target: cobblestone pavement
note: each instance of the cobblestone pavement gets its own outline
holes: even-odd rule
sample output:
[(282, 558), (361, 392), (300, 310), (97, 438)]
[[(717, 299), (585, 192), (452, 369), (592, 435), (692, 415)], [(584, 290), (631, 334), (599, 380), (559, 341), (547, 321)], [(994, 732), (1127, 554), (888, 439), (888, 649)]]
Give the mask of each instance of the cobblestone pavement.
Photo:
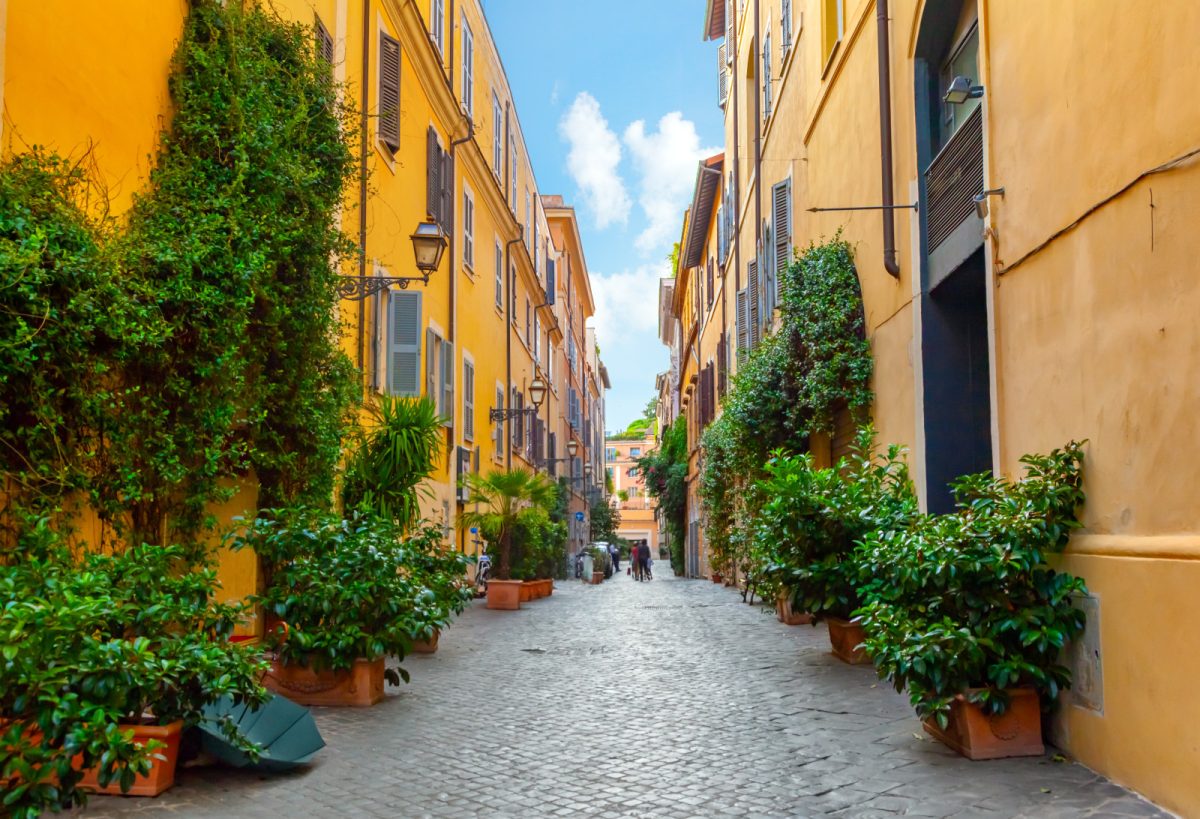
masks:
[(372, 709), (315, 709), (328, 746), (305, 772), (269, 777), (220, 768), (182, 770), (176, 787), (158, 799), (92, 797), (87, 817), (166, 813), (182, 817), (468, 816), (803, 817), (1075, 817), (1168, 816), (1154, 806), (1079, 765), (1044, 758), (971, 763), (925, 736), (905, 700), (876, 679), (870, 667), (848, 667), (830, 656), (825, 628), (787, 627), (762, 610), (742, 603), (736, 591), (700, 581), (662, 580), (641, 584), (621, 576), (596, 588), (563, 581), (553, 597), (528, 604), (519, 612), (489, 612), (479, 602), (442, 636), (439, 653), (405, 661), (414, 681)]

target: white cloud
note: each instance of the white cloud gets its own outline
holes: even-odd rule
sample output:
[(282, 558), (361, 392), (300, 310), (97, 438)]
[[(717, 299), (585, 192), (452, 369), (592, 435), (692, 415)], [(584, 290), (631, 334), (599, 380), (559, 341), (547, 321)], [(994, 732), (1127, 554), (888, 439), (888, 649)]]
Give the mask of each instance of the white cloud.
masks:
[(597, 332), (597, 339), (607, 358), (607, 351), (625, 346), (628, 342), (634, 342), (634, 351), (643, 350), (646, 343), (655, 343), (657, 333), (659, 280), (669, 275), (670, 265), (666, 260), (657, 263), (642, 265), (634, 269), (606, 275), (592, 272), (591, 283), (597, 310), (592, 320)]
[(561, 119), (559, 125), (559, 135), (571, 145), (566, 164), (569, 172), (581, 191), (583, 200), (594, 216), (597, 228), (604, 228), (611, 224), (626, 222), (631, 208), (631, 201), (618, 170), (621, 157), (620, 141), (601, 114), (599, 102), (587, 92), (581, 92)]
[(629, 148), (641, 177), (639, 201), (648, 223), (635, 240), (635, 247), (644, 255), (667, 245), (681, 229), (683, 210), (688, 204), (693, 189), (698, 161), (719, 152), (720, 148), (703, 148), (694, 125), (677, 111), (668, 113), (660, 119), (656, 133), (647, 133), (645, 123), (639, 120), (629, 125), (624, 134), (624, 142)]

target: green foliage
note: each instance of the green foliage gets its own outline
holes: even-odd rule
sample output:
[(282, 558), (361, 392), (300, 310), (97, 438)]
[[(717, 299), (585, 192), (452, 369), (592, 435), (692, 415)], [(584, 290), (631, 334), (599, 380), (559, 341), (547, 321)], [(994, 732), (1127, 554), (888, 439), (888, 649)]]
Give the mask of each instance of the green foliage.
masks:
[(618, 530), (621, 524), (621, 517), (620, 512), (615, 505), (605, 498), (599, 498), (590, 506), (590, 540), (600, 542), (615, 543), (619, 538)]
[(506, 580), (512, 578), (513, 560), (513, 535), (521, 511), (530, 507), (538, 507), (548, 512), (556, 508), (560, 498), (560, 489), (545, 475), (520, 469), (509, 471), (493, 470), (483, 475), (468, 474), (466, 484), (471, 493), (467, 503), (474, 508), (465, 509), (458, 519), (461, 528), (478, 527), (497, 552), (495, 579)]
[(755, 487), (763, 500), (754, 524), (753, 562), (768, 583), (764, 595), (773, 600), (778, 590), (786, 590), (795, 611), (811, 612), (818, 619), (826, 615), (848, 620), (860, 604), (858, 566), (853, 557), (855, 545), (874, 532), (904, 529), (919, 513), (918, 504), (899, 446), (892, 445), (883, 456), (873, 455), (874, 432), (869, 426), (859, 431), (854, 452), (831, 468), (815, 468), (811, 454), (791, 455), (779, 452), (764, 466), (766, 475)]
[(404, 531), (414, 525), (420, 516), (420, 485), (434, 470), (440, 450), (444, 445), (443, 421), (433, 401), (427, 397), (406, 398), (384, 395), (368, 409), (373, 422), (369, 430), (360, 434), (357, 445), (348, 462), (343, 482), (343, 500), (345, 508), (368, 512), (382, 518), (395, 521)]
[(1082, 580), (1048, 567), (1045, 555), (1061, 551), (1078, 522), (1075, 511), (1082, 503), (1081, 444), (1074, 442), (1045, 456), (1025, 456), (1026, 476), (1015, 482), (985, 473), (959, 479), (955, 488), (959, 510), (953, 514), (921, 517), (909, 528), (882, 529), (867, 534), (856, 555), (861, 593), (867, 604), (860, 610), (867, 648), (881, 674), (907, 693), (921, 718), (935, 718), (945, 727), (950, 704), (956, 695), (971, 690), (970, 699), (991, 712), (1002, 712), (1008, 703), (1002, 689), (1031, 685), (1050, 701), (1070, 682), (1069, 671), (1058, 662), (1064, 643), (1081, 632), (1085, 615), (1073, 606), (1072, 596), (1087, 593)]
[(746, 501), (755, 499), (750, 487), (762, 476), (763, 466), (775, 450), (806, 451), (812, 433), (831, 431), (835, 413), (842, 405), (860, 417), (873, 400), (869, 385), (873, 365), (866, 336), (861, 294), (850, 245), (838, 236), (825, 244), (811, 246), (780, 275), (780, 322), (777, 331), (765, 337), (738, 367), (722, 405), (722, 415), (705, 429), (702, 437), (703, 459), (700, 495), (705, 508), (706, 538), (718, 569), (729, 570), (747, 562), (750, 539), (742, 530), (755, 524), (756, 509)]
[[(236, 702), (261, 703), (267, 694), (257, 681), (264, 668), (253, 647), (227, 642), (234, 625), (244, 614), (244, 608), (215, 602), (218, 586), (213, 568), (192, 568), (183, 547), (138, 545), (121, 554), (74, 556), (44, 517), (25, 526), (19, 545), (25, 559), (0, 571), (0, 693), (0, 777), (6, 810), (17, 816), (34, 816), (44, 810), (61, 810), (82, 802), (85, 796), (77, 790), (80, 773), (72, 768), (74, 756), (82, 755), (82, 768), (99, 766), (101, 785), (116, 782), (128, 789), (137, 773), (147, 771), (154, 748), (138, 749), (118, 728), (118, 723), (139, 723), (147, 712), (161, 725), (180, 719), (190, 724), (200, 721), (203, 707), (226, 695)], [(241, 737), (231, 722), (224, 726), (229, 737), (253, 755), (257, 749)]]
[[(513, 568), (512, 575), (514, 579), (530, 580), (557, 577), (563, 573), (565, 564), (565, 547), (568, 533), (566, 522), (552, 520), (546, 509), (540, 506), (532, 506), (519, 510), (511, 534)], [(489, 536), (493, 545), (499, 544)], [(485, 528), (485, 536), (490, 534)]]
[[(461, 611), (470, 593), (462, 584), (467, 558), (441, 549), (442, 531), (436, 526), (421, 527), (407, 537), (392, 522), (359, 513), (346, 519), (320, 510), (299, 508), (284, 510), (266, 510), (241, 533), (229, 537), (233, 549), (251, 548), (269, 569), (265, 590), (253, 599), (268, 613), (287, 624), (287, 630), (268, 630), (265, 642), (284, 662), (336, 669), (349, 668), (357, 658), (372, 660), (393, 654), (402, 659), (410, 649), (414, 636), (426, 636), (447, 623), (452, 612)], [(398, 674), (407, 681), (406, 671)]]
[(687, 485), (688, 464), (686, 419), (681, 416), (663, 433), (659, 446), (641, 457), (637, 462), (649, 494), (656, 499), (660, 516), (664, 520), (670, 543), (671, 564), (674, 571), (681, 575), (684, 571), (684, 550), (686, 539)]

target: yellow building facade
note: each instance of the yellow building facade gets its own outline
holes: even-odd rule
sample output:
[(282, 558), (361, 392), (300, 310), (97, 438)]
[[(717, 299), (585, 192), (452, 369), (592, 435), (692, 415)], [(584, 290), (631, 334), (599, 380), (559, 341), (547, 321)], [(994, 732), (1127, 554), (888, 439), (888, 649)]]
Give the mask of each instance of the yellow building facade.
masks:
[[(737, 350), (771, 328), (777, 270), (799, 250), (841, 232), (854, 249), (874, 361), (872, 418), (881, 441), (904, 444), (924, 509), (949, 508), (948, 480), (974, 470), (1019, 475), (1019, 456), (1086, 438), (1084, 521), (1061, 564), (1087, 580), (1088, 634), (1067, 656), (1077, 682), (1052, 722), (1056, 742), (1083, 763), (1185, 815), (1200, 812), (1198, 708), (1190, 689), (1200, 661), (1191, 624), (1200, 617), (1200, 518), (1191, 499), (1200, 390), (1192, 376), (1200, 347), (1192, 316), (1200, 305), (1192, 226), (1200, 212), (1200, 107), (1183, 104), (1198, 66), (1191, 44), (1200, 30), (1200, 9), (1184, 0), (1170, 0), (1136, 11), (1114, 0), (1034, 4), (960, 0), (708, 0), (703, 35), (714, 42), (713, 100), (725, 113), (725, 155), (714, 225), (690, 234), (703, 193), (703, 169), (684, 225), (680, 268), (672, 285), (671, 340), (680, 363), (675, 391), (692, 427), (719, 414), (719, 380), (709, 387), (702, 374), (715, 338), (733, 339), (728, 371), (736, 370)], [(696, 575), (705, 572), (700, 513), (689, 510), (689, 544), (695, 539)], [(812, 444), (824, 462), (843, 444), (842, 434)], [(708, 313), (708, 255), (715, 259), (711, 298), (727, 310)], [(695, 396), (708, 388), (715, 413)]]
[[(557, 197), (555, 207), (544, 206), (499, 54), (478, 0), (275, 0), (269, 6), (286, 19), (313, 26), (314, 41), (360, 116), (354, 147), (360, 170), (342, 213), (342, 229), (361, 251), (344, 269), (347, 299), (341, 303), (344, 349), (361, 371), (364, 400), (383, 393), (431, 397), (446, 418), (444, 455), (439, 462), (422, 510), (468, 553), (482, 545), (454, 525), (466, 494), (459, 487), (464, 473), (520, 467), (568, 474), (557, 459), (571, 436), (579, 441), (578, 465), (603, 456), (584, 433), (601, 420), (602, 401), (571, 403), (591, 373), (603, 368), (582, 355), (587, 322), (595, 310), (574, 212)], [(118, 215), (147, 181), (162, 129), (169, 128), (172, 110), (167, 82), (188, 9), (187, 0), (168, 0), (100, 6), (57, 0), (35, 2), (0, 0), (0, 150), (5, 157), (39, 144), (66, 157), (87, 157)], [(418, 275), (410, 235), (430, 217), (449, 238), (439, 269), (424, 283), (397, 281)], [(221, 554), (221, 581), (233, 597), (254, 592), (258, 579), (251, 554)], [(221, 524), (256, 508), (256, 492), (249, 486), (215, 513)], [(527, 397), (529, 385), (539, 373), (549, 387), (536, 417)], [(575, 356), (578, 383), (571, 387), (568, 354)], [(492, 411), (531, 410), (495, 421)], [(581, 499), (588, 488), (582, 478), (572, 485)], [(115, 41), (137, 45), (113, 49)]]

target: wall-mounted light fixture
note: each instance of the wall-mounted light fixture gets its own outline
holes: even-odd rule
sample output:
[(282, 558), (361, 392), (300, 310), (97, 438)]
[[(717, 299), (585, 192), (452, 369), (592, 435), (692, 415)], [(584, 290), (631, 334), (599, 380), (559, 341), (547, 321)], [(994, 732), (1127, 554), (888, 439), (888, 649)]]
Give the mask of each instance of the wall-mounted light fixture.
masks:
[(967, 100), (983, 97), (984, 87), (972, 84), (970, 78), (962, 75), (957, 75), (952, 80), (943, 98), (944, 102), (954, 105), (964, 104)]
[(432, 217), (427, 217), (426, 221), (420, 223), (412, 236), (416, 268), (422, 273), (418, 276), (340, 276), (337, 290), (342, 299), (353, 301), (361, 301), (394, 285), (402, 289), (407, 289), (410, 283), (418, 281), (427, 286), (431, 274), (438, 269), (443, 254), (448, 244), (447, 236)]
[(505, 420), (519, 418), (525, 415), (536, 416), (545, 397), (547, 389), (546, 384), (539, 373), (534, 376), (528, 387), (529, 396), (532, 403), (530, 407), (516, 408), (489, 408), (489, 420), (494, 423)]
[(1003, 198), (1005, 190), (1003, 187), (988, 189), (973, 197), (976, 213), (981, 220), (986, 218), (989, 211), (987, 199), (990, 196), (997, 195)]

